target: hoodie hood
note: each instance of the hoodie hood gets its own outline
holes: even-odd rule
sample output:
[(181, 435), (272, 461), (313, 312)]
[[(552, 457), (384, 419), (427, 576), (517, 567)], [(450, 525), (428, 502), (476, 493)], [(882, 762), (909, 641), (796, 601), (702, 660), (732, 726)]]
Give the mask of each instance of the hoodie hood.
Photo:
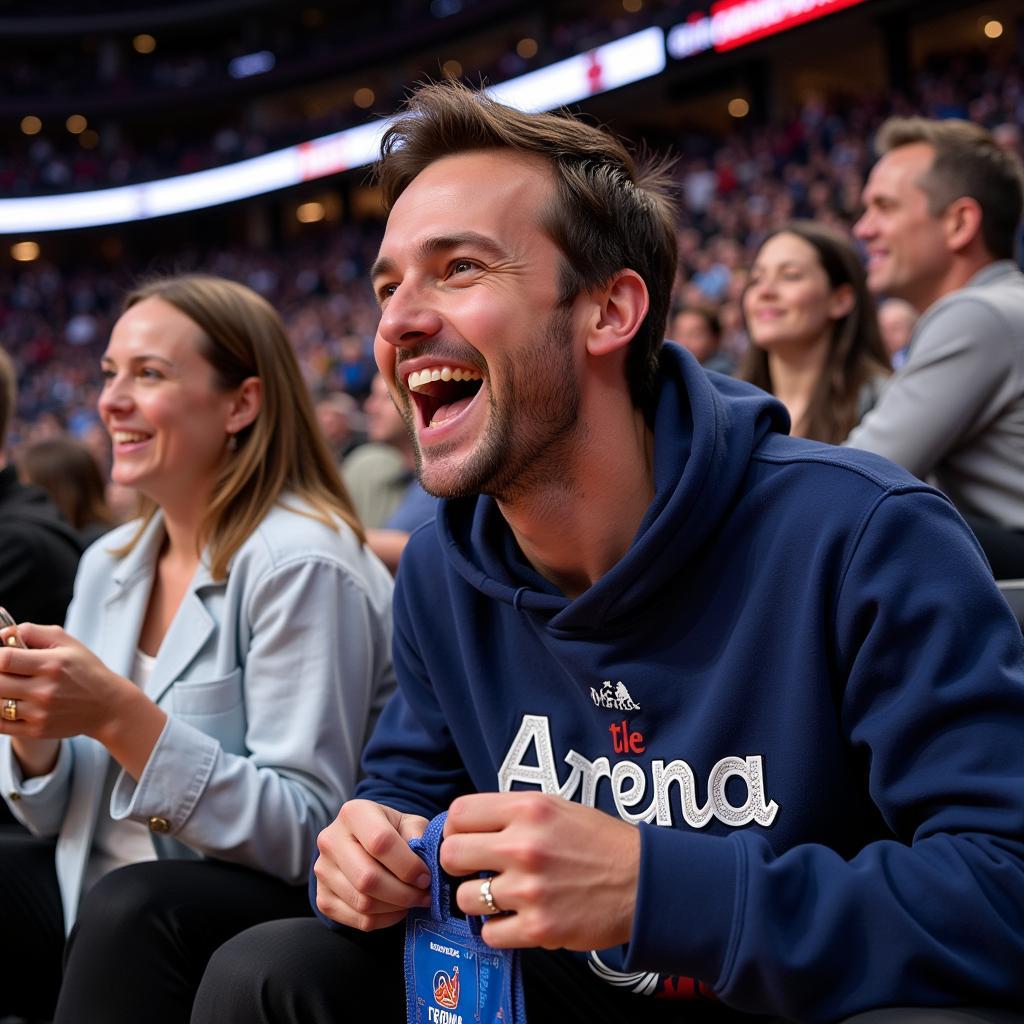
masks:
[(769, 432), (789, 432), (789, 418), (782, 404), (754, 386), (704, 370), (694, 358), (678, 346), (666, 342), (661, 355), (660, 387), (653, 414), (655, 495), (624, 558), (590, 588), (574, 600), (564, 596), (534, 570), (519, 551), (511, 531), (493, 498), (481, 496), (442, 502), (436, 522), (443, 550), (455, 570), (471, 585), (489, 597), (548, 617), (548, 629), (567, 633), (590, 632), (637, 611), (670, 578), (680, 573), (699, 552), (734, 500), (752, 455)]

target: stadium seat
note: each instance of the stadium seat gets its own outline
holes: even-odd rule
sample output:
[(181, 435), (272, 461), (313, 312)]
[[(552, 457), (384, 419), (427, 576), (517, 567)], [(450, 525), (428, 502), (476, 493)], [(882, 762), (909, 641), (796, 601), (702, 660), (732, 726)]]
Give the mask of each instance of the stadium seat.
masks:
[(1023, 631), (1024, 631), (1024, 579), (997, 581), (997, 585), (1013, 611)]

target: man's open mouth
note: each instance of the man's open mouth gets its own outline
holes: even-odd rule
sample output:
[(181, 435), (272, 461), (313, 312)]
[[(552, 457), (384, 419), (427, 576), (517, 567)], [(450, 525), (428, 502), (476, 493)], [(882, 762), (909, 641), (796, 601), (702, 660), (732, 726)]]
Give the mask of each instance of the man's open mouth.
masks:
[(438, 365), (409, 373), (406, 384), (417, 409), (420, 427), (436, 427), (456, 417), (470, 405), (482, 387), (483, 377), (478, 371), (462, 367)]

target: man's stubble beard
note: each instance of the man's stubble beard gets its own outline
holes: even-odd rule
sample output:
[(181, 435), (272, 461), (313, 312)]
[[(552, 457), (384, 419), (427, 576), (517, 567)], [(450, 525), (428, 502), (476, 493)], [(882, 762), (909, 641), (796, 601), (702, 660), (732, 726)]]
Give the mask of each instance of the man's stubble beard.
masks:
[(489, 414), (486, 430), (475, 451), (458, 467), (445, 472), (442, 480), (430, 471), (458, 447), (454, 442), (433, 447), (424, 472), (424, 462), (414, 427), (414, 416), (408, 395), (403, 394), (402, 412), (413, 444), (417, 475), (424, 490), (438, 498), (457, 498), (487, 493), (503, 504), (512, 504), (532, 493), (569, 486), (571, 457), (583, 442), (583, 426), (579, 419), (581, 395), (574, 364), (571, 340), (572, 319), (570, 306), (560, 306), (551, 313), (538, 341), (514, 357), (501, 353), (495, 360), (503, 387), (502, 404), (488, 387)]

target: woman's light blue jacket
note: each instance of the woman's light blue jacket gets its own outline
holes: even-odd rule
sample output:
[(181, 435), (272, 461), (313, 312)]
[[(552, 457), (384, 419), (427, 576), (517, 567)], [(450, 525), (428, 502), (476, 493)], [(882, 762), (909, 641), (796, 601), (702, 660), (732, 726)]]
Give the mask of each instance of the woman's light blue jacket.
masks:
[[(273, 508), (232, 559), (226, 580), (212, 580), (205, 555), (161, 645), (146, 692), (169, 716), (138, 783), (123, 770), (116, 781), (109, 810), (115, 819), (130, 818), (150, 825), (158, 857), (209, 857), (246, 865), (298, 885), (305, 881), (315, 838), (353, 791), (361, 751), (379, 711), (395, 685), (391, 661), (391, 576), (343, 523), (335, 530), (292, 509), (302, 506), (295, 499)], [(56, 865), (67, 929), (74, 921), (110, 756), (101, 744), (82, 735), (63, 741), (57, 763), (50, 775), (24, 780), (7, 736), (0, 738), (0, 789), (15, 815), (37, 836), (57, 836)], [(165, 531), (158, 513), (130, 554), (118, 559), (109, 553), (131, 537), (138, 525), (130, 523), (101, 538), (83, 555), (65, 628), (118, 674), (130, 673)]]

